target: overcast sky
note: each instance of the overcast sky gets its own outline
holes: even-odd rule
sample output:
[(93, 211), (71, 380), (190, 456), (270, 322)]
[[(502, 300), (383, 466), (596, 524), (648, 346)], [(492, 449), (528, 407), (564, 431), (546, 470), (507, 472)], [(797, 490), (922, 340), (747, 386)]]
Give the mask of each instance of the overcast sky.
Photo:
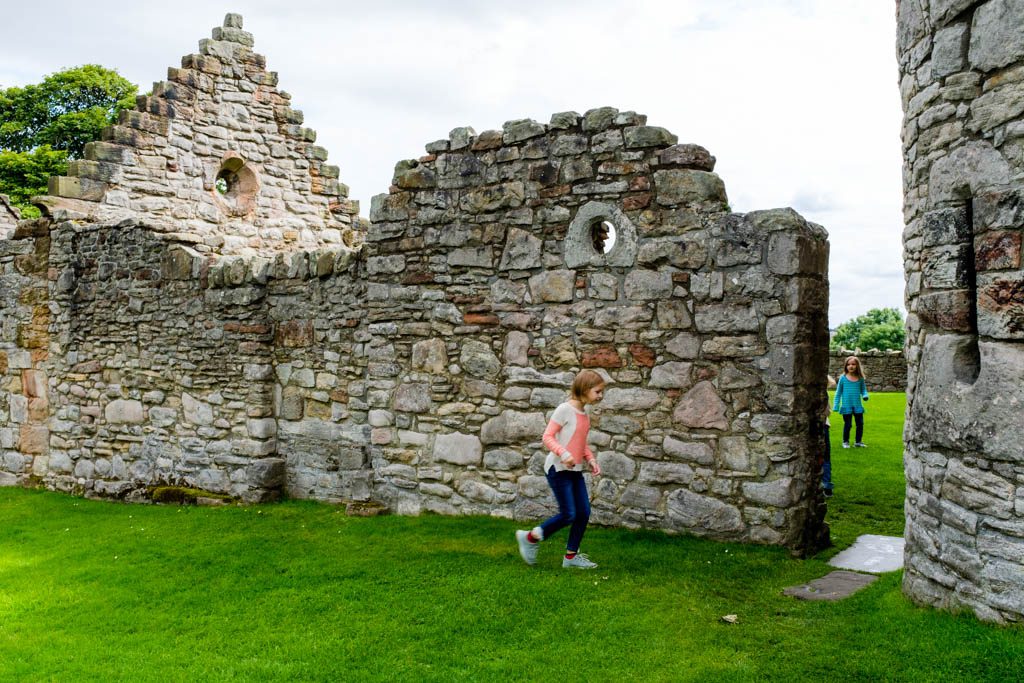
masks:
[(704, 145), (719, 159), (715, 171), (723, 178), (734, 211), (791, 206), (830, 232), (831, 327), (874, 307), (903, 307), (900, 112), (895, 44), (895, 3), (890, 0), (559, 0), (426, 0), (326, 1), (235, 0), (225, 6), (199, 0), (102, 6), (87, 2), (0, 0), (4, 39), (0, 43), (0, 87), (33, 83), (62, 68), (93, 62), (115, 69), (146, 92), (218, 25), (228, 11), (241, 13), (256, 45), (317, 134), (366, 217), (371, 196), (388, 190), (395, 161), (422, 156), (425, 143), (446, 137), (453, 127), (468, 125), (480, 132), (512, 119), (531, 118), (546, 123), (554, 112), (609, 106), (647, 114), (649, 124), (668, 128), (682, 141)]

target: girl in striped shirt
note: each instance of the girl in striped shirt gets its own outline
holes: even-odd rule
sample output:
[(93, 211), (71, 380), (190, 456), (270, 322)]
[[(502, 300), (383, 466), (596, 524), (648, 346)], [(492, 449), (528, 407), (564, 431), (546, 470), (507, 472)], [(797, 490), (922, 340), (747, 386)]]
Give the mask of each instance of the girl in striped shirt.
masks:
[(566, 526), (570, 527), (562, 568), (592, 569), (598, 566), (585, 555), (578, 552), (590, 515), (590, 502), (583, 474), (583, 463), (587, 462), (595, 476), (602, 472), (597, 460), (587, 444), (590, 420), (585, 408), (602, 400), (605, 382), (602, 376), (593, 370), (583, 370), (576, 376), (571, 387), (570, 400), (559, 405), (554, 411), (543, 436), (543, 442), (549, 453), (544, 465), (545, 474), (559, 507), (558, 513), (530, 531), (519, 530), (515, 533), (521, 557), (529, 566), (535, 563), (540, 542)]
[(832, 410), (840, 413), (844, 421), (843, 436), (843, 448), (850, 448), (851, 421), (856, 420), (855, 447), (867, 447), (862, 441), (863, 433), (863, 415), (865, 411), (862, 402), (869, 400), (864, 372), (859, 359), (855, 356), (851, 356), (846, 359), (844, 373), (840, 378), (837, 386)]

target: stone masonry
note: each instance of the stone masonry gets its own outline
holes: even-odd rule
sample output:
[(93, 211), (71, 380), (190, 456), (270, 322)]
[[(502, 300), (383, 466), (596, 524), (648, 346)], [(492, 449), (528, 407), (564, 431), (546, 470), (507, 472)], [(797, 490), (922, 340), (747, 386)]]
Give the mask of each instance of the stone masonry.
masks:
[[(141, 497), (156, 483), (180, 483), (253, 501), (280, 495), (329, 501), (376, 501), (399, 513), (487, 514), (534, 522), (554, 507), (543, 476), (541, 435), (552, 408), (565, 399), (574, 371), (593, 367), (609, 380), (606, 398), (594, 411), (593, 444), (605, 474), (591, 482), (595, 521), (806, 549), (819, 542), (824, 528), (815, 461), (827, 363), (827, 243), (825, 231), (788, 209), (732, 214), (713, 156), (634, 114), (609, 108), (555, 114), (548, 124), (516, 119), (496, 132), (457, 128), (418, 159), (398, 163), (390, 192), (375, 197), (366, 223), (330, 165), (253, 46), (237, 15), (232, 15), (147, 97), (38, 200), (47, 217), (19, 223), (13, 239), (0, 241), (3, 323), (0, 350), (0, 484), (36, 484), (103, 497)], [(596, 225), (611, 232), (608, 244), (595, 243)]]
[(906, 442), (907, 517), (904, 592), (916, 601), (952, 610), (966, 609), (991, 622), (1020, 621), (1024, 616), (1024, 422), (1024, 277), (1020, 258), (1024, 226), (1024, 18), (1024, 0), (901, 0), (897, 1), (900, 85), (904, 108), (904, 190), (908, 376)]
[(9, 199), (6, 195), (0, 194), (0, 240), (9, 238), (13, 233), (17, 224), (21, 217), (18, 209), (10, 203)]
[(856, 355), (861, 360), (866, 376), (867, 389), (871, 392), (904, 392), (906, 388), (907, 365), (904, 351), (882, 351), (875, 349), (868, 351), (841, 349), (831, 351), (829, 358), (829, 376), (836, 380), (844, 373), (845, 359), (851, 355)]

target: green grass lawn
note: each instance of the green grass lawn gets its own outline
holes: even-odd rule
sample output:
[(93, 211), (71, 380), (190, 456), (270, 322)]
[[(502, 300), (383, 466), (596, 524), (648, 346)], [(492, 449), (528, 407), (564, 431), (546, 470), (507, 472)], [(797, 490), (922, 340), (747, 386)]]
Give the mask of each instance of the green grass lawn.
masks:
[[(899, 592), (899, 573), (887, 574), (867, 589), (838, 604), (806, 603), (782, 596), (782, 588), (826, 575), (829, 551), (809, 560), (792, 560), (785, 550), (613, 529), (590, 529), (584, 549), (603, 566), (593, 572), (561, 571), (558, 542), (543, 547), (537, 568), (521, 564), (513, 543), (514, 522), (490, 518), (350, 518), (331, 506), (297, 501), (262, 507), (206, 508), (126, 505), (90, 501), (39, 491), (0, 488), (0, 680), (245, 681), (459, 680), (704, 681), (792, 680), (1017, 681), (1024, 656), (1022, 632), (913, 606)], [(875, 395), (869, 405), (865, 450), (834, 451), (835, 495), (829, 517), (840, 544), (847, 545), (860, 533), (901, 533), (902, 479), (899, 441), (903, 396)], [(720, 621), (725, 614), (739, 615), (736, 625)]]
[[(830, 525), (832, 541), (839, 549), (851, 545), (860, 534), (876, 534), (902, 536), (904, 531), (904, 515), (905, 483), (902, 459), (902, 434), (906, 401), (904, 393), (874, 393), (865, 405), (864, 430), (864, 442), (868, 448), (841, 448), (843, 424), (842, 416), (835, 412), (830, 416), (832, 465), (835, 494), (829, 501), (829, 513), (827, 519)], [(851, 443), (854, 435), (855, 424), (851, 429)], [(835, 395), (830, 393), (830, 402)]]

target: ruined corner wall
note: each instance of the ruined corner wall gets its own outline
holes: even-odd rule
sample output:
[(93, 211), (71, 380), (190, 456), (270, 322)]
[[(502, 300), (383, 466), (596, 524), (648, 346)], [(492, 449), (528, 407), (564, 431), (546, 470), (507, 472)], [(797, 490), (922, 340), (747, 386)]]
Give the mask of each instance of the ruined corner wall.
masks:
[[(524, 119), (480, 134), (464, 128), (427, 147), (427, 157), (398, 164), (391, 193), (374, 199), (366, 245), (366, 324), (361, 330), (367, 373), (358, 405), (371, 426), (374, 496), (403, 513), (492, 514), (534, 522), (553, 511), (542, 469), (545, 452), (539, 440), (552, 409), (565, 399), (575, 370), (598, 368), (611, 382), (594, 414), (592, 441), (604, 474), (594, 483), (594, 519), (600, 523), (681, 531), (720, 538), (803, 547), (819, 532), (815, 458), (820, 446), (810, 427), (823, 406), (827, 360), (827, 244), (824, 231), (788, 209), (732, 215), (712, 156), (696, 145), (675, 145), (676, 137), (633, 113), (606, 109), (554, 115), (548, 125)], [(613, 225), (617, 241), (606, 255), (594, 250), (590, 228), (605, 220)]]
[(46, 453), (48, 446), (47, 424), (50, 412), (45, 364), (49, 356), (49, 329), (51, 318), (48, 304), (48, 258), (50, 242), (46, 221), (25, 221), (20, 229), (21, 239), (0, 239), (0, 485), (15, 485), (23, 482), (31, 475), (35, 456)]
[(898, 5), (898, 51), (904, 112), (905, 257), (909, 372), (905, 462), (907, 486), (904, 592), (916, 601), (948, 609), (968, 609), (987, 621), (1020, 621), (1024, 616), (1024, 451), (1021, 447), (1024, 399), (1024, 272), (1021, 267), (1021, 244), (1024, 227), (1024, 32), (1024, 3), (1019, 0), (899, 0)]
[(37, 234), (0, 242), (5, 314), (0, 350), (0, 455), (0, 484), (40, 483), (52, 489), (103, 497), (143, 499), (154, 485), (183, 485), (254, 502), (277, 498), (284, 486), (286, 461), (279, 455), (276, 380), (279, 373), (302, 380), (308, 370), (279, 367), (276, 349), (305, 348), (305, 331), (278, 319), (276, 311), (293, 318), (290, 301), (308, 297), (309, 281), (329, 275), (341, 290), (352, 284), (352, 251), (338, 246), (261, 258), (206, 256), (145, 226), (121, 222), (111, 225), (42, 219), (33, 224)]
[(844, 373), (845, 359), (851, 355), (857, 355), (861, 361), (865, 371), (867, 388), (871, 392), (905, 392), (907, 384), (907, 365), (905, 353), (901, 351), (882, 351), (878, 350), (862, 351), (853, 351), (844, 349), (830, 351), (829, 360), (829, 374), (835, 381)]

